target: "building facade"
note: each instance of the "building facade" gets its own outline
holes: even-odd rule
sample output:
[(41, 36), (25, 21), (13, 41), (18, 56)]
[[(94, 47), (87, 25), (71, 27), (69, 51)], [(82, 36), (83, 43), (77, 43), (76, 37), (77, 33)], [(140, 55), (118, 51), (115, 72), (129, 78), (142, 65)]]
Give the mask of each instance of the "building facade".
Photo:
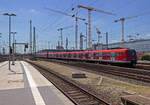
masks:
[[(150, 54), (150, 39), (135, 39), (137, 40), (127, 41), (124, 43), (125, 48), (134, 49), (136, 50), (138, 58), (140, 58), (145, 54)], [(108, 47), (109, 49), (114, 48), (121, 48), (121, 42), (118, 42), (114, 43), (108, 44), (108, 46), (106, 44), (100, 44), (100, 50), (106, 50), (107, 48)], [(97, 44), (93, 44), (92, 49), (93, 50), (98, 50), (98, 48)]]
[[(140, 39), (136, 40), (130, 41), (124, 43), (125, 47), (126, 48), (135, 49), (136, 51), (137, 52), (150, 53), (150, 39)], [(115, 43), (109, 44), (109, 46), (107, 47), (112, 48), (121, 47), (121, 42), (117, 42), (119, 43)]]

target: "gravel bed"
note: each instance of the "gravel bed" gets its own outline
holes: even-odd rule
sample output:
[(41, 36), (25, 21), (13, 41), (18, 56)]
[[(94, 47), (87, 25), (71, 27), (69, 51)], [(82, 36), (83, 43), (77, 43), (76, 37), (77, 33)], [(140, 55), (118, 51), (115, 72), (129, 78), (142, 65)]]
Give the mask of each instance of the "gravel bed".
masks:
[[(80, 69), (75, 68), (61, 65), (50, 62), (44, 61), (33, 61), (36, 62), (38, 64), (43, 65), (50, 68), (50, 69), (63, 75), (67, 77), (81, 85), (83, 87), (91, 91), (95, 94), (101, 98), (105, 99), (103, 100), (107, 100), (114, 105), (121, 105), (121, 102), (120, 97), (125, 95), (138, 94), (145, 94), (143, 95), (150, 93), (150, 87), (142, 86), (135, 85), (123, 82), (113, 79), (109, 78), (99, 74), (87, 72)], [(72, 78), (72, 74), (75, 73), (85, 73), (87, 78)]]

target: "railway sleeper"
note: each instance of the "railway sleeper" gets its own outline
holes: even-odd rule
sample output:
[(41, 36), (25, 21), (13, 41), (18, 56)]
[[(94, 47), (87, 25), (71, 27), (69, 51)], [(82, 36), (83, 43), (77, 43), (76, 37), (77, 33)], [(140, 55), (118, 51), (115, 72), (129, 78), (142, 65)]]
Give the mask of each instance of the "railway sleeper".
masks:
[(73, 99), (77, 99), (84, 98), (88, 98), (90, 96), (84, 95), (80, 95), (76, 96), (72, 96)]
[(97, 101), (85, 101), (87, 102), (83, 102), (79, 105), (102, 105)]
[(82, 96), (86, 97), (85, 94), (81, 93), (79, 94), (68, 94), (72, 97), (77, 97), (80, 96), (78, 97)]
[(82, 102), (93, 101), (93, 98), (79, 98), (81, 99), (76, 99), (77, 101), (81, 103)]
[(61, 86), (62, 87), (66, 87), (64, 89), (72, 91), (76, 90), (76, 88), (74, 87), (68, 86), (68, 87), (65, 85)]
[(74, 89), (67, 89), (64, 91), (70, 94), (71, 93), (76, 93), (80, 92), (80, 90)]
[(70, 91), (72, 92), (68, 91), (67, 93), (72, 95), (73, 94), (84, 94), (80, 91)]

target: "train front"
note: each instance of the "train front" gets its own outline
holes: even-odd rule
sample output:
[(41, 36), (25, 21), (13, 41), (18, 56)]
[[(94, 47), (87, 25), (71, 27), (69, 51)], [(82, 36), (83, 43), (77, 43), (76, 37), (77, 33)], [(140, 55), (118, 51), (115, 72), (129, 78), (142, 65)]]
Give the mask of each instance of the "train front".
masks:
[(131, 63), (132, 66), (135, 66), (137, 62), (137, 58), (136, 51), (133, 49), (129, 49), (128, 52), (128, 59)]

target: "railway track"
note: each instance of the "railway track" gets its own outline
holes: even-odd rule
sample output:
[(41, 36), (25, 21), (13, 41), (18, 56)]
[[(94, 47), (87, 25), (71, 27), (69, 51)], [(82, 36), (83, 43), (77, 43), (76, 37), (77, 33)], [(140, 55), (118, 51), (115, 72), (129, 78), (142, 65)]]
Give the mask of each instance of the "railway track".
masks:
[(130, 68), (121, 67), (108, 65), (96, 64), (92, 63), (78, 62), (74, 62), (70, 61), (72, 62), (63, 61), (55, 60), (50, 60), (53, 62), (62, 64), (69, 65), (82, 68), (89, 70), (90, 70), (103, 73), (112, 75), (122, 77), (129, 79), (138, 81), (143, 82), (149, 85), (150, 83), (150, 71), (142, 69)]
[(136, 66), (137, 70), (138, 69), (150, 70), (150, 64), (139, 64), (139, 62)]
[(62, 92), (76, 105), (111, 105), (105, 101), (101, 99), (95, 95), (84, 89), (72, 81), (65, 77), (45, 67), (29, 61), (26, 61), (31, 64), (36, 68), (50, 81)]

